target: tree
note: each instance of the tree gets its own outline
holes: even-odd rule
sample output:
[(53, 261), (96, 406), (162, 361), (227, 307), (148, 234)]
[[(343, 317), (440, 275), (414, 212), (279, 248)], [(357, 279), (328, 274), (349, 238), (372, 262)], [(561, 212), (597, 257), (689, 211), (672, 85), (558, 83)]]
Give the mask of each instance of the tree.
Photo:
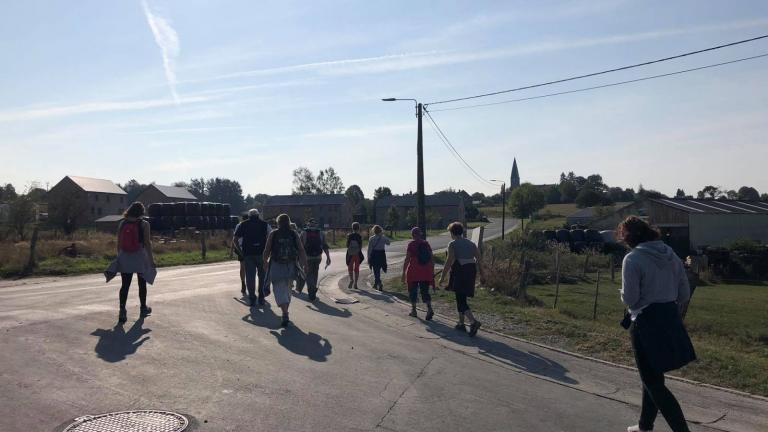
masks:
[(230, 209), (233, 214), (238, 214), (245, 210), (245, 204), (241, 186), (238, 181), (217, 177), (209, 179), (205, 182), (206, 199), (213, 202), (230, 204)]
[(359, 207), (362, 202), (364, 201), (365, 197), (363, 192), (359, 186), (355, 184), (348, 187), (344, 193), (347, 199), (355, 208)]
[(702, 190), (697, 193), (697, 199), (715, 199), (723, 195), (722, 191), (719, 187), (708, 185), (703, 188)]
[(17, 198), (17, 194), (13, 185), (8, 182), (4, 187), (0, 187), (0, 201), (11, 201)]
[(762, 193), (760, 197), (760, 201), (764, 202), (768, 202), (768, 193)]
[(635, 200), (652, 199), (656, 199), (669, 198), (661, 192), (651, 189), (645, 189), (641, 183), (635, 196)]
[(409, 228), (411, 228), (417, 226), (418, 218), (417, 220), (416, 208), (412, 208), (407, 211), (406, 218), (406, 222)]
[(292, 193), (295, 195), (300, 195), (313, 194), (317, 191), (317, 186), (314, 175), (307, 167), (298, 167), (293, 172), (293, 189)]
[(392, 192), (390, 188), (385, 186), (381, 186), (381, 187), (376, 188), (374, 192), (374, 200), (378, 200), (385, 197), (392, 196)]
[(582, 208), (587, 207), (591, 207), (596, 206), (603, 203), (603, 195), (599, 193), (599, 192), (589, 188), (583, 188), (578, 194), (575, 200), (577, 206)]
[(686, 195), (684, 190), (680, 188), (678, 188), (674, 197), (675, 198), (682, 199), (686, 198)]
[(600, 193), (605, 193), (608, 189), (608, 188), (603, 181), (602, 176), (598, 174), (593, 174), (587, 177), (583, 187), (593, 190)]
[(400, 214), (396, 207), (392, 206), (387, 210), (387, 222), (393, 230), (397, 229), (399, 225)]
[(559, 185), (559, 190), (561, 197), (561, 203), (572, 203), (575, 199), (578, 193), (578, 191), (574, 183), (566, 181)]
[(739, 200), (752, 201), (756, 201), (760, 200), (760, 194), (755, 188), (746, 186), (742, 186), (737, 193), (737, 197)]
[(18, 235), (21, 241), (25, 241), (25, 230), (26, 226), (34, 221), (35, 217), (35, 206), (33, 201), (27, 196), (23, 195), (17, 197), (11, 202), (9, 212), (9, 223), (13, 229)]
[(206, 181), (203, 177), (198, 179), (191, 179), (187, 186), (187, 190), (199, 200), (203, 201), (208, 199), (208, 192), (206, 188)]
[(551, 185), (553, 186), (548, 187), (546, 193), (546, 200), (547, 204), (557, 204), (561, 202), (561, 194), (559, 186)]
[(330, 167), (324, 170), (320, 170), (316, 178), (317, 194), (340, 194), (344, 192), (344, 186), (342, 180), (336, 173), (333, 167)]
[(545, 197), (541, 190), (529, 183), (524, 183), (512, 191), (509, 198), (508, 206), (511, 214), (515, 217), (521, 219), (521, 227), (522, 229), (524, 219), (533, 216), (539, 210), (545, 206)]
[(127, 194), (126, 199), (127, 203), (133, 203), (139, 195), (147, 186), (147, 185), (139, 183), (136, 179), (131, 179), (122, 186), (118, 184)]
[(631, 188), (623, 189), (619, 187), (612, 187), (608, 189), (606, 196), (610, 202), (620, 202), (633, 201), (635, 197), (635, 193)]
[(719, 197), (722, 199), (732, 200), (736, 200), (738, 198), (738, 194), (737, 191), (733, 190), (727, 190), (726, 192), (725, 190), (723, 196)]
[(45, 198), (47, 194), (47, 190), (40, 188), (31, 188), (25, 195), (31, 200), (36, 203), (40, 203), (45, 201)]
[(440, 214), (433, 209), (429, 209), (425, 214), (426, 220), (426, 226), (433, 228), (440, 229), (439, 225), (442, 219)]
[(61, 229), (66, 235), (70, 235), (76, 231), (80, 226), (80, 222), (86, 214), (87, 210), (87, 205), (74, 194), (60, 196), (49, 203), (49, 221), (52, 225)]

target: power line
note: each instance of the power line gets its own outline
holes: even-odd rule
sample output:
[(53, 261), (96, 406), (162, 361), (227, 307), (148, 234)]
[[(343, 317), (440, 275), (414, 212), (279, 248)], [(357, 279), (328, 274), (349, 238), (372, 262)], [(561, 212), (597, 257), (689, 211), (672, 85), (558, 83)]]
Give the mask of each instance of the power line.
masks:
[(424, 110), (427, 116), (436, 132), (443, 143), (451, 152), (470, 172), (474, 176), (480, 181), (489, 185), (496, 186), (494, 183), (487, 180), (483, 177), (466, 161), (456, 149), (428, 111)]
[(528, 97), (481, 104), (466, 105), (455, 107), (431, 110), (431, 112), (451, 111), (456, 110), (484, 107), (545, 98), (599, 89), (617, 86), (660, 78), (678, 75), (695, 71), (717, 67), (760, 58), (768, 57), (768, 53), (759, 55), (698, 67), (672, 72), (623, 81), (600, 85), (577, 89)]
[(625, 66), (601, 71), (562, 79), (531, 85), (505, 90), (471, 96), (432, 102), (423, 105), (434, 105), (492, 96), (507, 93), (545, 86), (560, 83), (616, 72), (681, 58), (693, 55), (716, 50), (759, 40), (768, 38), (768, 34), (756, 37), (738, 41), (703, 49), (684, 53), (668, 57)]

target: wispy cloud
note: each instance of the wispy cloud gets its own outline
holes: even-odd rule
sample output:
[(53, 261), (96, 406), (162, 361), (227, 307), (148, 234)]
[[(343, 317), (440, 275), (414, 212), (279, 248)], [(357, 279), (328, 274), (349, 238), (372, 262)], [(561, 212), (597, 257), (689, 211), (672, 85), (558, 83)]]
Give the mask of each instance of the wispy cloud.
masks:
[(387, 134), (400, 133), (404, 131), (413, 131), (413, 124), (392, 124), (394, 125), (359, 128), (337, 128), (303, 134), (300, 138), (309, 139), (333, 139), (356, 138), (376, 136)]
[(217, 126), (213, 127), (206, 127), (184, 128), (160, 129), (132, 132), (136, 134), (145, 134), (149, 135), (158, 134), (163, 134), (172, 133), (170, 134), (185, 133), (210, 132), (217, 132), (231, 130), (237, 130), (256, 129), (256, 126)]
[[(175, 105), (175, 101), (164, 99), (149, 99), (145, 100), (121, 101), (107, 101), (87, 102), (69, 105), (49, 106), (12, 110), (0, 111), (0, 122), (4, 122), (34, 120), (45, 118), (77, 115), (91, 113), (125, 111), (134, 111), (167, 107)], [(181, 99), (184, 103), (197, 103), (209, 101), (211, 97), (189, 97)]]
[(163, 61), (164, 72), (172, 95), (175, 102), (179, 105), (180, 101), (176, 88), (177, 82), (175, 71), (175, 61), (179, 53), (179, 40), (178, 35), (174, 29), (166, 19), (154, 13), (150, 8), (146, 0), (142, 0), (142, 7), (148, 23), (154, 37), (156, 43), (160, 49)]
[(324, 61), (230, 73), (187, 82), (200, 82), (248, 78), (246, 77), (304, 72), (311, 72), (322, 75), (342, 75), (371, 74), (401, 71), (505, 58), (524, 55), (619, 44), (638, 42), (682, 35), (763, 27), (768, 26), (768, 19), (757, 19), (746, 21), (739, 21), (678, 29), (662, 29), (643, 32), (584, 38), (555, 39), (546, 41), (522, 44), (514, 48), (465, 51), (427, 51)]

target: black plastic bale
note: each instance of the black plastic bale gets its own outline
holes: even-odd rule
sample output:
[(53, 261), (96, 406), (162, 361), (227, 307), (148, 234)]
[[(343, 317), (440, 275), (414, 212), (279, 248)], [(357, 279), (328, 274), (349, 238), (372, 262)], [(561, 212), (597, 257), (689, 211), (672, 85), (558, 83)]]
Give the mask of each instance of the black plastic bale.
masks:
[(187, 202), (185, 203), (186, 209), (186, 215), (189, 216), (200, 216), (201, 214), (201, 210), (200, 203), (198, 202)]
[(148, 205), (148, 215), (153, 218), (161, 217), (163, 215), (162, 212), (162, 204), (160, 203), (153, 203)]
[(217, 217), (222, 216), (224, 216), (224, 211), (223, 204), (221, 203), (215, 203), (215, 214)]
[(229, 227), (229, 217), (222, 216), (218, 216), (220, 217), (217, 217), (217, 225), (216, 229), (223, 230), (227, 230)]
[(229, 217), (229, 221), (230, 225), (229, 228), (234, 229), (240, 222), (240, 221), (239, 217), (235, 216), (231, 216)]
[(177, 217), (186, 216), (186, 203), (182, 202), (174, 202), (173, 205), (172, 216)]
[(571, 232), (565, 229), (561, 229), (556, 231), (556, 238), (558, 242), (563, 243), (570, 243), (571, 241)]
[(162, 217), (158, 216), (152, 217), (154, 216), (150, 216), (145, 219), (149, 222), (151, 231), (161, 231), (165, 229), (163, 226), (162, 221)]
[(179, 228), (183, 228), (187, 227), (187, 220), (186, 216), (173, 216), (173, 227), (177, 229)]
[(202, 202), (201, 205), (201, 216), (202, 216), (206, 217), (211, 215), (211, 203), (207, 202)]
[(173, 216), (161, 216), (160, 219), (160, 224), (163, 228), (164, 229), (172, 229), (174, 220)]
[(205, 230), (209, 229), (210, 223), (209, 221), (210, 217), (208, 216), (202, 216), (201, 219), (199, 226), (196, 228), (199, 230)]
[(172, 211), (173, 213), (173, 204), (171, 203), (160, 203), (160, 208), (161, 216), (164, 217), (169, 217), (173, 216)]
[(570, 233), (572, 242), (583, 242), (585, 241), (585, 237), (584, 230), (578, 229), (574, 229), (570, 231)]
[(544, 230), (543, 233), (544, 237), (546, 241), (553, 241), (557, 240), (556, 232), (553, 230)]
[(231, 208), (230, 204), (225, 203), (223, 204), (222, 205), (222, 211), (220, 215), (221, 216), (227, 217), (231, 216)]
[(599, 231), (594, 229), (588, 229), (584, 231), (585, 237), (585, 241), (589, 242), (590, 243), (601, 243), (603, 242), (603, 238)]
[(187, 225), (190, 227), (199, 228), (202, 222), (202, 216), (196, 215), (198, 216), (187, 216)]
[(578, 253), (584, 252), (588, 247), (588, 243), (584, 241), (574, 241), (573, 244), (572, 251)]

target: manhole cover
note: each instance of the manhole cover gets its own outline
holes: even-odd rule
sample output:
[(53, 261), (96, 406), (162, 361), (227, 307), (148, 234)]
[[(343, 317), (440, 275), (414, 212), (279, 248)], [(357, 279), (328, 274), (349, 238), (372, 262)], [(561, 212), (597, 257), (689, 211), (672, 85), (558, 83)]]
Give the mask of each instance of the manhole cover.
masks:
[(138, 411), (129, 411), (110, 413), (92, 416), (85, 416), (75, 419), (74, 423), (65, 428), (63, 432), (182, 432), (188, 427), (188, 421), (183, 415), (165, 411), (142, 410)]

